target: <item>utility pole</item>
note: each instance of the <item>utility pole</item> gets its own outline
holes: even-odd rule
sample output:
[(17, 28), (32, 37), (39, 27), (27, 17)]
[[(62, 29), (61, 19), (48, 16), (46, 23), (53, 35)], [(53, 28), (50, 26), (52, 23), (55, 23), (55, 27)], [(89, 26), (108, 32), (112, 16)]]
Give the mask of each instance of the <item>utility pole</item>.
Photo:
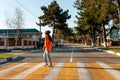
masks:
[(77, 1), (79, 5), (80, 7), (81, 5), (81, 0), (77, 0)]
[(7, 48), (9, 51), (9, 31), (7, 31)]
[(42, 43), (42, 38), (41, 27), (41, 17), (42, 16), (38, 17), (39, 21), (39, 23), (36, 22), (36, 23), (39, 27), (40, 31), (40, 43)]

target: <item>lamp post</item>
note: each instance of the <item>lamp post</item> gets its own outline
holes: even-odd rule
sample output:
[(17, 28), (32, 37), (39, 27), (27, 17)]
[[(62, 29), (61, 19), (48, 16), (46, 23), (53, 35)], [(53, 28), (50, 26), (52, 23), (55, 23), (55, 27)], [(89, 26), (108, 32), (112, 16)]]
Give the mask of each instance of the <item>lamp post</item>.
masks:
[(41, 27), (41, 17), (42, 16), (38, 17), (39, 21), (39, 23), (36, 22), (36, 23), (39, 27), (40, 31), (40, 43), (42, 43), (42, 38)]
[(7, 31), (7, 45), (9, 51), (9, 33), (8, 32), (10, 31)]

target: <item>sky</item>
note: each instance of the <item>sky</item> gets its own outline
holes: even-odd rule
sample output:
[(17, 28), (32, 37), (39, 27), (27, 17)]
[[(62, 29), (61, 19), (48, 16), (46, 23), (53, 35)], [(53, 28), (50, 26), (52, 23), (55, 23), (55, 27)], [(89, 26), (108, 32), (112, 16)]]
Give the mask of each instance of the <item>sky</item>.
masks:
[[(6, 25), (5, 20), (6, 22), (6, 17), (9, 16), (14, 16), (15, 12), (15, 9), (18, 8), (23, 12), (24, 21), (25, 25), (24, 28), (37, 28), (35, 29), (39, 30), (39, 26), (36, 25), (36, 22), (40, 23), (39, 22), (39, 21), (38, 17), (42, 15), (43, 15), (43, 13), (41, 9), (40, 8), (41, 6), (45, 6), (48, 7), (53, 0), (0, 0), (0, 29), (8, 29), (8, 27)], [(69, 11), (69, 13), (67, 14), (71, 15), (71, 18), (68, 20), (67, 21), (69, 27), (72, 27), (76, 25), (74, 22), (76, 20), (75, 15), (76, 17), (77, 12), (76, 8), (73, 7), (74, 3), (77, 0), (56, 0), (60, 7), (64, 11), (68, 9)], [(44, 30), (48, 30), (52, 31), (52, 29), (47, 26), (41, 28), (43, 29), (41, 30), (43, 34), (46, 31)], [(21, 4), (24, 6), (19, 5)]]

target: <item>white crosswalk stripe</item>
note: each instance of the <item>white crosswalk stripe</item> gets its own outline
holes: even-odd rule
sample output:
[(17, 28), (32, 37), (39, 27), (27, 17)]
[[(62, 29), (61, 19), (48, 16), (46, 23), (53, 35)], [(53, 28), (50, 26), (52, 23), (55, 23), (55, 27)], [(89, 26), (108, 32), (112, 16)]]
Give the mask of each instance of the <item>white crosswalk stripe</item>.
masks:
[(11, 62), (6, 62), (8, 63), (0, 64), (0, 67), (13, 63)]
[(102, 62), (96, 62), (101, 66), (113, 76), (117, 79), (115, 80), (120, 80), (120, 72), (116, 70), (113, 70), (115, 69)]
[(59, 74), (59, 71), (60, 73), (62, 66), (63, 68), (64, 63), (57, 63), (59, 64), (55, 64), (57, 65), (52, 69), (50, 73), (48, 73), (48, 75), (43, 79), (46, 80), (56, 80)]
[(86, 67), (84, 63), (77, 63), (78, 71), (79, 80), (92, 80), (91, 76), (86, 68), (85, 70), (85, 66)]
[[(120, 80), (120, 73), (119, 69), (120, 69), (119, 67), (118, 70), (114, 70), (116, 69), (112, 66), (114, 65), (115, 66), (114, 64), (110, 65), (109, 66), (109, 62), (108, 64), (103, 62), (94, 62), (90, 63), (78, 62), (76, 64), (78, 65), (74, 66), (72, 65), (75, 64), (74, 62), (72, 63), (68, 63), (70, 67), (67, 66), (65, 69), (62, 69), (63, 68), (67, 65), (64, 65), (67, 63), (63, 62), (59, 62), (54, 64), (56, 65), (52, 68), (50, 68), (46, 66), (44, 66), (44, 63), (39, 63), (35, 64), (31, 63), (22, 63), (12, 66), (11, 66), (8, 68), (1, 70), (0, 73), (2, 76), (1, 76), (0, 75), (1, 80), (3, 78), (5, 79), (5, 77), (3, 77), (4, 76), (8, 77), (7, 79), (11, 78), (9, 79), (14, 80), (21, 80), (25, 78), (26, 76), (28, 77), (32, 77), (36, 75), (40, 77), (42, 77), (42, 78), (40, 79), (45, 80), (57, 80), (57, 77), (59, 80), (58, 76), (59, 78), (62, 70), (64, 74), (64, 71), (65, 70), (72, 70), (73, 74), (75, 71), (76, 70), (72, 68), (76, 68), (77, 70), (77, 76), (75, 77), (79, 77), (76, 79), (81, 80), (93, 80), (94, 78), (93, 76), (97, 75), (96, 72), (93, 71), (92, 73), (91, 70), (93, 70), (93, 69), (94, 66), (96, 69), (94, 69), (95, 71), (98, 67), (99, 68), (98, 66), (95, 66), (99, 64), (100, 65), (100, 70), (101, 69), (106, 72), (107, 70), (107, 73), (111, 73), (109, 75), (113, 77), (117, 80)], [(18, 69), (19, 68), (24, 68), (28, 65), (32, 65), (33, 66), (26, 69), (25, 70), (20, 72), (16, 74), (11, 77), (8, 76), (10, 76), (13, 75), (8, 73), (13, 70), (13, 71)], [(44, 72), (42, 72), (41, 74), (40, 74), (35, 71), (38, 69), (47, 69), (51, 70), (45, 73), (45, 74), (43, 77), (42, 74), (43, 73), (44, 75)], [(66, 74), (64, 75), (63, 73), (62, 76), (63, 78), (66, 77), (70, 77), (68, 75), (66, 76)], [(114, 63), (118, 65), (116, 66), (120, 66), (120, 64)], [(34, 73), (35, 75), (31, 75), (31, 73)], [(103, 80), (105, 76), (106, 77), (108, 77), (103, 75)], [(102, 72), (97, 73), (100, 74), (102, 74)], [(4, 74), (8, 74), (7, 75), (3, 75)], [(39, 77), (35, 77), (33, 78), (37, 78)], [(90, 67), (88, 66), (92, 66), (93, 67)], [(100, 77), (99, 75), (98, 78)], [(2, 67), (4, 67), (3, 65)]]
[(26, 76), (28, 75), (39, 68), (40, 67), (44, 65), (44, 63), (41, 63), (27, 70), (16, 76), (12, 78), (13, 80), (22, 79)]
[(3, 74), (13, 70), (23, 66), (29, 63), (23, 63), (18, 65), (17, 65), (4, 70), (0, 71), (0, 74)]

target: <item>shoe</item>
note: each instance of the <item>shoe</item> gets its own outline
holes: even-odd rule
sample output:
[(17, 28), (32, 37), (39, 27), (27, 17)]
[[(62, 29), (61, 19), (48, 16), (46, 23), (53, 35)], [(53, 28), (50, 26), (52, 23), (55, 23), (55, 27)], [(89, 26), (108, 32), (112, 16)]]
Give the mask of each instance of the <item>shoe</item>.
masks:
[(48, 67), (53, 67), (53, 65), (48, 65)]
[(48, 66), (48, 64), (43, 65), (46, 66)]

